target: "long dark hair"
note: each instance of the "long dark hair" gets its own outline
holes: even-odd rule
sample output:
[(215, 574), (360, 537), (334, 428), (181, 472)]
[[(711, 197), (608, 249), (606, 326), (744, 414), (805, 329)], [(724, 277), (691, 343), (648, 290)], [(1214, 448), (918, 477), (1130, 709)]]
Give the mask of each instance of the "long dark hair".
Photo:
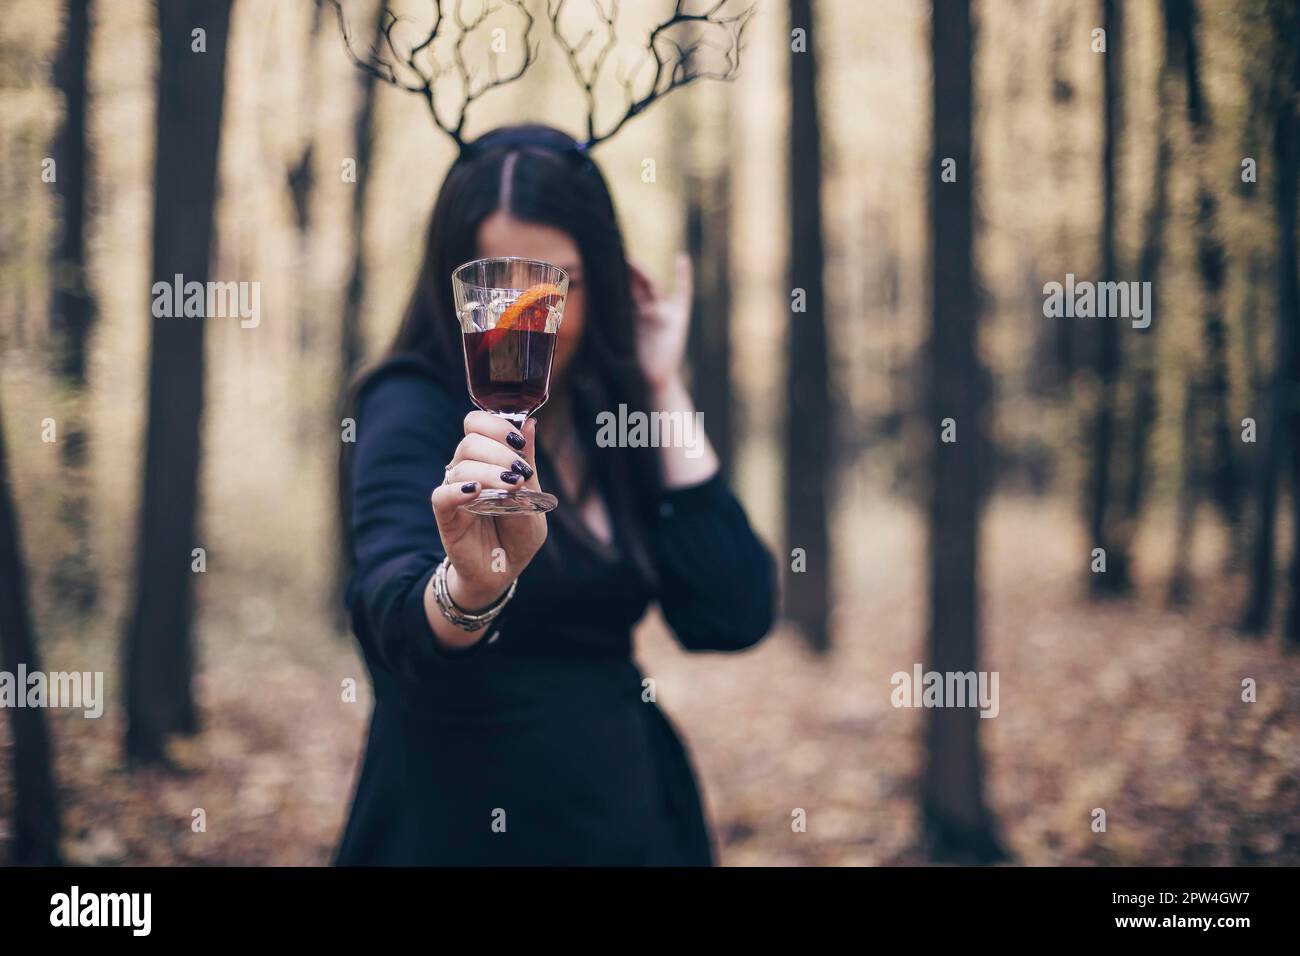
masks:
[[(542, 124), (500, 127), (469, 144), (452, 165), (439, 192), (429, 224), (422, 266), (397, 335), (380, 364), (358, 378), (348, 402), (350, 407), (372, 376), (390, 362), (406, 356), (423, 358), (438, 381), (451, 395), (467, 394), (460, 328), (456, 318), (449, 277), (456, 266), (478, 257), (477, 236), (482, 221), (502, 207), (504, 191), (511, 217), (559, 229), (573, 238), (579, 250), (586, 293), (586, 323), (566, 377), (569, 404), (577, 436), (594, 436), (597, 413), (626, 404), (629, 409), (648, 409), (648, 388), (636, 354), (635, 311), (623, 238), (608, 186), (593, 160), (567, 134)], [(617, 541), (649, 585), (655, 582), (648, 537), (661, 484), (659, 461), (653, 448), (598, 447), (594, 441), (586, 443), (580, 497), (590, 489), (599, 490), (608, 507)], [(349, 522), (349, 445), (344, 443), (340, 466), (340, 488), (345, 541)], [(550, 517), (576, 528), (576, 508), (560, 506)], [(516, 156), (508, 185), (502, 182), (508, 156)]]

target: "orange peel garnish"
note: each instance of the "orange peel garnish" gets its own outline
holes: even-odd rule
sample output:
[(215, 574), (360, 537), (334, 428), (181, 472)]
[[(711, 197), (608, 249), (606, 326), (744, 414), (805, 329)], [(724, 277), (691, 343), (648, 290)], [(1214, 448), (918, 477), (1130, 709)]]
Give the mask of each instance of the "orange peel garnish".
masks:
[(506, 310), (496, 324), (496, 329), (509, 329), (518, 326), (525, 331), (545, 331), (546, 307), (551, 304), (548, 300), (561, 298), (562, 294), (558, 286), (550, 283), (543, 283), (525, 290)]

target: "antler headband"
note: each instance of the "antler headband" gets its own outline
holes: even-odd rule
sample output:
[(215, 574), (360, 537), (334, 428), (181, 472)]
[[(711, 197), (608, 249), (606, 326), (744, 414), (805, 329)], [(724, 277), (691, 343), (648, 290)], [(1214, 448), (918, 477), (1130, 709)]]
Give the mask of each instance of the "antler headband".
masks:
[[(584, 69), (581, 56), (596, 33), (591, 29), (574, 42), (566, 38), (559, 25), (567, 0), (547, 0), (547, 14), (556, 40), (563, 50), (587, 101), (586, 140), (576, 143), (581, 154), (616, 134), (629, 121), (656, 100), (699, 79), (733, 80), (739, 71), (742, 34), (754, 7), (726, 16), (719, 12), (728, 0), (717, 0), (698, 14), (685, 11), (686, 0), (676, 0), (672, 15), (651, 30), (646, 50), (634, 69), (615, 72), (626, 94), (622, 115), (603, 133), (596, 132), (596, 88), (607, 59), (617, 44), (618, 0), (610, 0), (607, 11), (601, 0), (590, 0), (603, 26), (605, 41)], [(489, 78), (476, 84), (466, 62), (463, 48), (467, 37), (501, 7), (485, 1), (476, 17), (465, 19), (464, 0), (450, 0), (451, 14), (459, 31), (450, 47), (450, 67), (434, 48), (447, 19), (442, 0), (431, 0), (435, 16), (429, 31), (403, 55), (393, 37), (399, 18), (381, 1), (380, 28), (389, 59), (373, 48), (365, 59), (355, 53), (340, 0), (330, 0), (335, 7), (346, 52), (358, 67), (393, 86), (423, 96), (436, 126), (448, 134), (463, 153), (469, 145), (462, 136), (470, 106), (485, 93), (519, 79), (536, 59), (539, 47), (530, 42), (535, 20), (523, 0), (504, 0), (506, 5), (518, 11), (523, 21), (523, 57), (518, 67), (507, 75), (498, 74), (496, 52), (489, 57)], [(442, 76), (453, 72), (458, 75), (464, 92), (458, 116), (451, 122), (439, 113), (435, 99), (435, 85)], [(687, 42), (679, 42), (672, 29), (683, 24), (695, 24), (695, 35)], [(713, 50), (720, 59), (720, 69), (708, 69), (700, 63), (702, 51)], [(649, 64), (652, 81), (647, 87), (641, 79)], [(713, 40), (709, 34), (725, 35), (725, 45)]]

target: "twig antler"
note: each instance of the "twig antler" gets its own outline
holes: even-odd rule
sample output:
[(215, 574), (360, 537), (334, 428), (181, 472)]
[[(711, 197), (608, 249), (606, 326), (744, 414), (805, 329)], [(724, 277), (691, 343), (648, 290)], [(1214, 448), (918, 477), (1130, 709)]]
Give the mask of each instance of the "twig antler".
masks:
[[(524, 20), (523, 41), (524, 53), (518, 68), (504, 76), (499, 75), (495, 49), (489, 59), (489, 79), (477, 85), (464, 57), (464, 44), (469, 35), (502, 7), (485, 1), (476, 17), (467, 20), (464, 14), (465, 0), (452, 0), (452, 14), (459, 31), (452, 48), (452, 70), (440, 61), (434, 47), (446, 19), (441, 0), (432, 0), (434, 15), (433, 23), (422, 39), (403, 54), (394, 38), (394, 31), (400, 19), (384, 6), (382, 31), (390, 59), (372, 47), (365, 59), (358, 55), (353, 45), (340, 0), (328, 0), (335, 8), (345, 48), (349, 56), (358, 67), (397, 88), (421, 95), (425, 100), (435, 124), (454, 139), (461, 149), (466, 145), (462, 136), (470, 106), (488, 91), (519, 79), (537, 58), (538, 48), (530, 42), (534, 19), (523, 0), (503, 0), (506, 4), (519, 12)], [(442, 75), (453, 72), (460, 77), (464, 96), (455, 122), (445, 121), (438, 111), (435, 98), (435, 85)]]
[[(656, 100), (699, 79), (734, 80), (739, 70), (743, 31), (755, 8), (751, 6), (734, 15), (720, 13), (729, 0), (711, 0), (708, 8), (692, 14), (686, 10), (688, 0), (675, 0), (672, 15), (650, 31), (647, 47), (633, 70), (624, 72), (620, 63), (615, 73), (625, 92), (624, 112), (603, 134), (596, 131), (597, 88), (607, 59), (617, 46), (616, 25), (620, 0), (592, 0), (606, 38), (586, 68), (581, 57), (596, 33), (589, 29), (576, 43), (566, 38), (559, 25), (567, 0), (547, 0), (547, 12), (553, 31), (584, 94), (587, 103), (586, 138), (583, 151), (611, 138), (631, 119), (644, 111)], [(435, 124), (454, 139), (462, 151), (466, 145), (462, 136), (470, 106), (485, 93), (519, 79), (537, 58), (538, 48), (530, 43), (534, 19), (524, 0), (501, 0), (523, 17), (523, 56), (518, 67), (505, 77), (498, 74), (496, 50), (489, 56), (489, 79), (477, 85), (465, 58), (464, 43), (469, 36), (502, 6), (484, 0), (477, 16), (467, 19), (464, 13), (465, 0), (451, 0), (451, 17), (459, 30), (450, 49), (450, 64), (444, 63), (434, 46), (447, 19), (442, 0), (431, 0), (434, 13), (433, 23), (421, 40), (402, 54), (393, 34), (400, 19), (385, 5), (382, 9), (382, 31), (386, 55), (373, 47), (363, 59), (354, 49), (340, 0), (326, 0), (335, 8), (346, 52), (358, 67), (393, 86), (423, 96)], [(434, 85), (449, 72), (458, 76), (464, 93), (455, 121), (444, 120), (437, 108)], [(701, 51), (714, 51), (715, 69), (702, 65)], [(676, 28), (686, 24), (694, 25), (689, 39), (684, 42)], [(638, 95), (647, 66), (652, 67), (651, 83)], [(727, 39), (723, 44), (709, 38), (720, 33)]]
[[(650, 31), (646, 52), (633, 70), (625, 74), (620, 70), (616, 75), (626, 91), (625, 107), (622, 115), (605, 133), (596, 133), (596, 88), (603, 65), (616, 44), (615, 22), (618, 14), (618, 0), (609, 0), (608, 13), (600, 0), (591, 1), (605, 27), (606, 39), (586, 71), (580, 63), (580, 55), (595, 34), (590, 29), (576, 43), (566, 39), (559, 23), (566, 0), (548, 0), (547, 12), (556, 39), (563, 49), (587, 102), (587, 150), (612, 137), (631, 119), (674, 89), (688, 85), (698, 79), (734, 80), (739, 70), (744, 28), (754, 10), (752, 6), (734, 14), (719, 13), (728, 0), (716, 0), (706, 9), (696, 13), (686, 12), (687, 0), (676, 0), (672, 15)], [(704, 50), (714, 50), (721, 57), (721, 69), (706, 69), (699, 64), (699, 53)], [(695, 35), (683, 45), (669, 31), (683, 24), (697, 24)], [(636, 95), (637, 81), (648, 63), (653, 63), (652, 82), (642, 95)], [(709, 40), (709, 33), (719, 33), (718, 27), (726, 39), (725, 45)]]

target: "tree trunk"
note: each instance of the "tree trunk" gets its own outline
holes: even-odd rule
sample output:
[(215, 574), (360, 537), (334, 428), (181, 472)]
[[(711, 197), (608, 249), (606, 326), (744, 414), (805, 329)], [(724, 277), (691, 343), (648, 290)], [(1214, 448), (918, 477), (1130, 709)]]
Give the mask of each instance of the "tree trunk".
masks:
[(1198, 503), (1199, 465), (1197, 419), (1198, 398), (1195, 374), (1189, 373), (1185, 383), (1181, 419), (1180, 439), (1182, 467), (1176, 505), (1174, 563), (1167, 600), (1171, 607), (1180, 607), (1187, 603), (1191, 590), (1190, 555), (1194, 534), (1196, 510)]
[[(15, 799), (11, 861), (16, 865), (58, 865), (60, 822), (52, 752), (44, 708), (37, 707), (8, 708), (13, 746), (13, 780)], [(41, 671), (30, 614), (18, 516), (10, 482), (3, 423), (0, 418), (0, 669), (16, 675), (21, 664), (28, 673)], [(26, 687), (16, 688), (19, 694), (26, 694)]]
[(690, 358), (692, 391), (725, 475), (731, 473), (734, 452), (730, 333), (730, 257), (728, 220), (730, 204), (730, 169), (725, 165), (707, 180), (693, 175), (688, 180), (687, 245), (694, 265), (695, 289), (688, 347)]
[[(204, 323), (199, 317), (155, 317), (152, 324), (148, 416), (135, 603), (125, 643), (127, 725), (126, 754), (132, 763), (166, 763), (165, 744), (169, 734), (197, 732), (198, 724), (191, 687), (194, 665), (192, 626), (194, 582), (191, 551), (195, 548), (203, 382)], [(220, 130), (224, 92), (224, 69), (231, 0), (167, 0), (158, 4), (159, 57), (152, 276), (156, 282), (207, 282), (212, 241)], [(191, 31), (202, 28), (206, 34), (206, 53), (191, 51)]]
[[(1126, 544), (1115, 530), (1114, 504), (1111, 493), (1113, 464), (1117, 446), (1116, 395), (1121, 364), (1118, 317), (1098, 319), (1098, 345), (1095, 364), (1098, 398), (1091, 429), (1091, 470), (1088, 487), (1088, 523), (1092, 546), (1106, 551), (1107, 571), (1088, 575), (1093, 594), (1112, 595), (1127, 592), (1130, 586), (1129, 557)], [(1122, 0), (1102, 0), (1102, 15), (1105, 32), (1102, 180), (1101, 278), (1105, 281), (1120, 281), (1115, 248), (1118, 162), (1123, 128), (1123, 45)]]
[(1276, 315), (1275, 349), (1278, 366), (1279, 406), (1285, 408), (1286, 416), (1274, 441), (1290, 452), (1292, 509), (1292, 549), (1289, 573), (1289, 602), (1284, 624), (1283, 636), (1290, 645), (1300, 644), (1300, 278), (1297, 273), (1297, 260), (1300, 255), (1297, 233), (1297, 202), (1300, 197), (1300, 83), (1300, 50), (1296, 49), (1295, 37), (1300, 34), (1300, 17), (1295, 6), (1278, 3), (1275, 8), (1276, 37), (1290, 37), (1290, 68), (1279, 103), (1274, 140), (1274, 164), (1276, 171), (1275, 200), (1278, 264), (1278, 304)]
[[(346, 289), (340, 329), (339, 373), (337, 394), (338, 428), (342, 428), (341, 416), (346, 413), (351, 383), (359, 368), (364, 354), (362, 315), (367, 280), (365, 240), (370, 173), (376, 129), (376, 77), (367, 71), (359, 71), (360, 102), (354, 129), (356, 172), (351, 211), (351, 229), (353, 244), (352, 266)], [(348, 614), (345, 597), (348, 580), (351, 571), (349, 529), (338, 523), (336, 577), (331, 603), (335, 610), (335, 625), (341, 633), (348, 628)], [(385, 5), (382, 1), (376, 5), (373, 35), (376, 47), (383, 35)]]
[(1205, 469), (1212, 498), (1235, 533), (1240, 522), (1241, 488), (1233, 447), (1233, 431), (1229, 418), (1229, 386), (1227, 362), (1226, 289), (1226, 254), (1219, 234), (1218, 203), (1211, 184), (1218, 175), (1209, 149), (1213, 136), (1213, 121), (1201, 83), (1200, 56), (1196, 34), (1197, 14), (1194, 0), (1173, 0), (1177, 9), (1176, 28), (1183, 45), (1182, 65), (1187, 89), (1187, 118), (1191, 126), (1197, 184), (1195, 231), (1197, 267), (1204, 299), (1201, 311), (1203, 322), (1203, 398), (1207, 401), (1213, 456)]
[(1279, 309), (1275, 324), (1275, 367), (1266, 391), (1259, 394), (1264, 412), (1257, 418), (1257, 460), (1254, 471), (1253, 491), (1256, 502), (1256, 516), (1249, 548), (1250, 574), (1249, 593), (1239, 626), (1241, 632), (1248, 635), (1260, 635), (1267, 629), (1271, 618), (1274, 592), (1276, 519), (1278, 473), (1282, 465), (1282, 454), (1278, 434), (1285, 416), (1285, 399), (1281, 382), (1282, 358), (1280, 337), (1287, 334), (1282, 328), (1284, 321)]
[(56, 174), (55, 185), (61, 213), (61, 226), (51, 265), (52, 282), (50, 312), (53, 369), (66, 403), (61, 426), (60, 519), (66, 533), (50, 581), (58, 605), (85, 617), (97, 604), (97, 577), (91, 553), (87, 435), (85, 431), (88, 340), (96, 309), (89, 287), (85, 249), (88, 184), (91, 170), (86, 138), (87, 88), (90, 30), (90, 0), (69, 0), (63, 40), (53, 70), (54, 81), (64, 100), (64, 114), (53, 148)]
[[(931, 325), (927, 350), (926, 388), (928, 424), (934, 434), (929, 471), (931, 478), (929, 526), (929, 659), (927, 669), (945, 673), (978, 672), (978, 527), (988, 468), (984, 415), (988, 385), (978, 357), (977, 291), (973, 258), (972, 81), (973, 33), (968, 0), (935, 0), (932, 13), (933, 110), (930, 173)], [(974, 706), (927, 708), (926, 763), (922, 785), (923, 839), (930, 857), (943, 862), (988, 862), (1002, 856), (985, 803), (978, 736), (979, 712)], [(956, 441), (944, 442), (940, 422), (947, 417), (956, 420)], [(955, 160), (956, 182), (940, 181), (941, 163)]]
[[(1052, 136), (1059, 143), (1069, 142), (1071, 136), (1071, 126), (1067, 112), (1072, 106), (1075, 96), (1074, 86), (1065, 70), (1074, 60), (1071, 34), (1075, 11), (1071, 5), (1059, 4), (1052, 9), (1056, 18), (1053, 31), (1051, 63), (1052, 77), (1052, 99), (1058, 111), (1053, 116)], [(1054, 345), (1053, 360), (1055, 377), (1066, 392), (1077, 373), (1076, 321), (1073, 317), (1062, 315), (1049, 320)], [(1058, 214), (1056, 221), (1058, 228), (1055, 248), (1062, 253), (1070, 252), (1069, 232), (1062, 218)], [(1058, 188), (1064, 188), (1069, 185), (1063, 176), (1057, 175)], [(1053, 163), (1058, 170), (1061, 164)]]
[(1160, 276), (1165, 252), (1165, 224), (1168, 213), (1168, 183), (1172, 157), (1168, 114), (1171, 44), (1170, 19), (1165, 17), (1163, 60), (1156, 82), (1156, 141), (1152, 164), (1152, 198), (1145, 218), (1140, 256), (1138, 282), (1147, 283), (1151, 293), (1148, 304), (1153, 321), (1145, 330), (1139, 330), (1134, 350), (1134, 398), (1129, 450), (1130, 463), (1124, 504), (1123, 549), (1129, 551), (1141, 515), (1148, 477), (1150, 440), (1158, 413), (1156, 382), (1156, 333), (1162, 320), (1159, 305)]
[(71, 388), (81, 388), (86, 382), (87, 341), (95, 310), (86, 275), (85, 236), (88, 183), (90, 172), (86, 140), (87, 66), (89, 56), (90, 0), (68, 0), (66, 28), (53, 71), (55, 83), (64, 100), (65, 113), (54, 143), (55, 185), (61, 212), (61, 229), (51, 265), (53, 278), (50, 316), (55, 370), (61, 381)]
[(303, 86), (305, 93), (299, 106), (305, 133), (299, 157), (286, 172), (286, 182), (291, 198), (297, 235), (297, 273), (302, 284), (297, 298), (298, 349), (301, 356), (310, 355), (317, 332), (315, 295), (317, 290), (312, 269), (315, 261), (311, 246), (313, 234), (313, 201), (316, 185), (314, 166), (316, 118), (320, 85), (315, 74), (317, 59), (316, 51), (324, 17), (324, 0), (315, 0), (311, 28), (306, 39), (306, 54), (303, 59), (305, 77)]
[[(805, 31), (806, 51), (792, 49), (790, 60), (791, 93), (789, 187), (791, 233), (789, 254), (792, 307), (788, 337), (785, 440), (784, 445), (785, 567), (791, 567), (790, 551), (800, 548), (807, 561), (805, 570), (787, 572), (783, 611), (815, 652), (823, 653), (830, 649), (829, 619), (831, 558), (828, 519), (829, 495), (835, 477), (830, 437), (833, 432), (823, 281), (824, 254), (821, 207), (821, 148), (816, 85), (815, 33), (811, 0), (790, 0), (790, 27)], [(798, 311), (801, 291), (803, 311)]]
[[(1226, 288), (1226, 258), (1223, 246), (1218, 237), (1217, 214), (1218, 203), (1207, 182), (1202, 180), (1197, 202), (1197, 260), (1205, 301), (1202, 311), (1203, 317), (1205, 398), (1209, 404), (1213, 456), (1208, 475), (1213, 499), (1235, 534), (1240, 521), (1241, 501), (1241, 484), (1234, 452), (1234, 432), (1230, 419), (1229, 403), (1230, 399), (1227, 361)], [(1202, 168), (1199, 175), (1207, 177), (1207, 171)]]
[(1274, 170), (1272, 204), (1276, 252), (1276, 302), (1273, 339), (1274, 364), (1267, 383), (1268, 396), (1258, 426), (1254, 495), (1258, 512), (1251, 545), (1251, 588), (1239, 628), (1247, 634), (1259, 634), (1268, 628), (1273, 600), (1278, 476), (1290, 457), (1294, 539), (1289, 576), (1291, 596), (1283, 631), (1289, 641), (1300, 639), (1300, 480), (1300, 452), (1296, 441), (1300, 434), (1300, 409), (1293, 397), (1300, 393), (1300, 282), (1297, 278), (1297, 200), (1300, 193), (1300, 127), (1295, 104), (1300, 92), (1300, 52), (1295, 49), (1294, 37), (1300, 30), (1300, 7), (1278, 0), (1269, 4), (1273, 42), (1279, 44), (1281, 68), (1273, 74), (1270, 102), (1274, 114), (1272, 156)]

